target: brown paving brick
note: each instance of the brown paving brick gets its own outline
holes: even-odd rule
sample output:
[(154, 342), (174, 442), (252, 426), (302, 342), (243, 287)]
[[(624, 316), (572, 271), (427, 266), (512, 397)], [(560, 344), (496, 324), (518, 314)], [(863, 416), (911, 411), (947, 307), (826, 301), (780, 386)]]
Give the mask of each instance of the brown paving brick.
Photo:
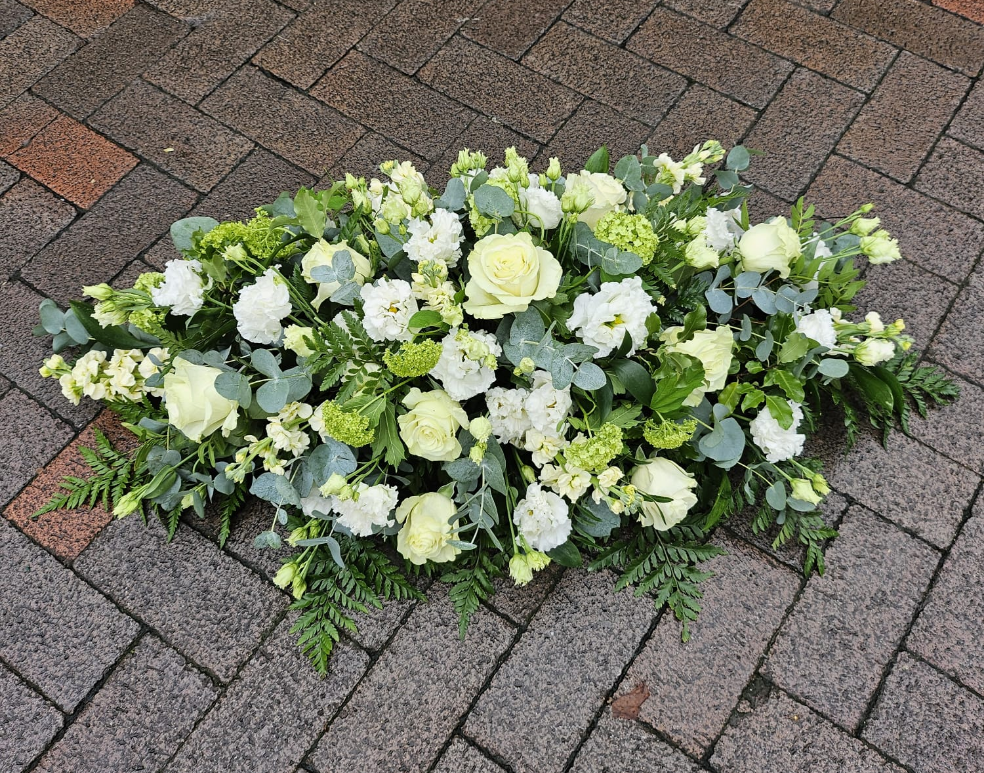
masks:
[(984, 29), (917, 0), (882, 0), (876, 3), (870, 3), (863, 0), (842, 0), (832, 15), (836, 19), (890, 42), (904, 49), (970, 75), (978, 74), (984, 61)]
[(984, 269), (979, 265), (949, 311), (929, 350), (931, 356), (951, 370), (975, 381), (979, 384), (984, 384), (984, 343), (980, 331), (984, 329)]
[(0, 111), (0, 123), (3, 127), (0, 137), (0, 156), (8, 156), (26, 144), (40, 131), (59, 115), (57, 110), (29, 93), (24, 93)]
[(901, 773), (900, 768), (886, 760), (876, 751), (841, 730), (780, 691), (773, 689), (765, 701), (752, 711), (736, 715), (716, 746), (711, 762), (715, 770), (724, 773)]
[[(462, 641), (458, 635), (455, 614), (447, 596), (446, 585), (431, 590), (429, 603), (418, 605), (311, 753), (309, 759), (320, 773), (347, 773), (360, 768), (370, 759), (373, 767), (382, 770), (426, 770), (435, 760), (447, 738), (495, 666), (497, 659), (512, 641), (513, 631), (501, 618), (482, 608), (472, 619), (466, 639)], [(425, 723), (420, 721), (420, 709), (427, 706)], [(395, 673), (405, 674), (407, 679), (393, 679)]]
[(0, 736), (0, 765), (4, 770), (17, 771), (24, 769), (41, 752), (63, 725), (63, 718), (59, 712), (4, 666), (0, 664), (0, 724), (5, 730)]
[(358, 51), (352, 51), (333, 67), (310, 91), (311, 95), (337, 109), (349, 117), (387, 136), (416, 153), (428, 158), (438, 157), (452, 138), (462, 132), (474, 115), (471, 111), (431, 89)]
[(9, 157), (11, 162), (23, 171), (81, 207), (88, 209), (127, 173), (137, 165), (137, 159), (117, 145), (68, 116), (60, 116), (38, 133), (29, 144)]
[(157, 61), (163, 53), (186, 34), (188, 27), (181, 21), (143, 5), (136, 5), (74, 56), (64, 62), (33, 86), (34, 92), (76, 118), (81, 119), (89, 115), (124, 86)]
[(628, 670), (619, 692), (623, 695), (641, 682), (648, 686), (652, 696), (642, 705), (639, 717), (698, 757), (711, 744), (725, 724), (756, 667), (768, 643), (799, 587), (799, 576), (752, 547), (734, 539), (718, 538), (727, 555), (716, 558), (706, 566), (716, 575), (703, 586), (702, 614), (692, 626), (689, 643), (681, 643), (679, 623), (669, 614), (662, 618), (653, 636)]
[(35, 519), (31, 516), (58, 491), (61, 479), (66, 476), (89, 477), (93, 474), (79, 453), (79, 447), (96, 448), (95, 429), (99, 429), (119, 450), (132, 450), (136, 444), (134, 436), (120, 424), (119, 420), (110, 411), (104, 411), (84, 431), (55, 457), (25, 489), (5, 509), (3, 515), (36, 542), (63, 559), (73, 560), (87, 547), (92, 540), (112, 519), (112, 513), (98, 504), (94, 507), (85, 506), (72, 510), (63, 510), (47, 513)]
[(113, 188), (87, 213), (63, 233), (22, 270), (22, 276), (35, 287), (64, 304), (70, 299), (79, 297), (81, 286), (106, 281), (117, 274), (127, 263), (148, 246), (176, 220), (183, 216), (194, 202), (195, 195), (179, 183), (145, 165), (140, 165)]
[(503, 163), (505, 148), (515, 147), (521, 156), (532, 158), (536, 155), (539, 147), (536, 143), (504, 126), (501, 122), (479, 114), (469, 125), (464, 132), (450, 143), (442, 156), (433, 162), (427, 176), (432, 185), (442, 186), (446, 184), (449, 171), (461, 149), (480, 150), (486, 154), (489, 160), (489, 168)]
[(916, 187), (949, 203), (953, 206), (978, 218), (984, 218), (984, 154), (947, 137), (940, 140), (931, 156), (922, 168), (916, 181)]
[(984, 7), (981, 6), (980, 0), (932, 0), (933, 4), (977, 22), (984, 25)]
[(733, 147), (745, 133), (751, 125), (756, 115), (754, 111), (708, 88), (695, 84), (679, 99), (667, 115), (660, 121), (648, 142), (650, 151), (657, 154), (665, 152), (675, 159), (680, 159), (690, 152), (696, 144), (711, 138), (719, 140), (725, 147)]
[(3, 442), (0, 446), (0, 504), (6, 505), (57, 453), (71, 438), (73, 432), (67, 424), (51, 415), (21, 391), (12, 388), (0, 400), (0, 417), (4, 422), (4, 433)]
[(0, 107), (8, 104), (73, 52), (79, 44), (78, 37), (42, 16), (34, 16), (0, 41)]
[(976, 472), (984, 472), (984, 446), (974, 432), (968, 431), (968, 427), (984, 426), (984, 388), (966, 381), (952, 373), (946, 373), (960, 388), (960, 396), (957, 401), (948, 406), (931, 410), (926, 419), (913, 412), (909, 422), (912, 435), (925, 444)]
[(459, 738), (454, 738), (434, 769), (434, 773), (502, 773), (503, 769), (487, 758), (482, 753)]
[(777, 637), (764, 668), (765, 676), (849, 730), (856, 729), (891, 657), (899, 644), (937, 567), (938, 553), (862, 508), (852, 507), (840, 528), (840, 534), (827, 553), (826, 575), (813, 577)]
[(466, 22), (462, 28), (462, 34), (486, 47), (518, 60), (550, 27), (568, 5), (568, 0), (546, 0), (542, 2), (530, 3), (523, 0), (488, 0), (478, 13)]
[(738, 21), (732, 28), (733, 33), (782, 56), (856, 88), (871, 90), (892, 60), (895, 50), (892, 46), (857, 31), (831, 18), (822, 16), (785, 0), (752, 0), (746, 7)]
[[(142, 259), (154, 270), (161, 271), (165, 269), (167, 261), (181, 258), (172, 241), (169, 234), (165, 234), (142, 254)], [(241, 216), (231, 215), (227, 217), (215, 217), (220, 220), (248, 218), (252, 211), (253, 203), (251, 199), (248, 207)], [(208, 200), (215, 192), (202, 201)]]
[(713, 26), (723, 29), (729, 25), (749, 0), (666, 0), (665, 5)]
[(920, 773), (949, 773), (954, 770), (975, 773), (980, 770), (984, 756), (984, 700), (955, 684), (929, 666), (903, 653), (896, 664), (864, 730), (863, 736), (880, 749)]
[[(791, 203), (777, 197), (762, 189), (754, 189), (747, 200), (747, 205), (750, 221), (754, 223), (762, 222), (778, 215), (789, 217), (790, 213)], [(756, 158), (753, 163), (760, 159)]]
[(984, 244), (984, 225), (973, 219), (901, 184), (838, 156), (832, 156), (812, 184), (806, 195), (807, 201), (816, 205), (818, 215), (832, 221), (848, 215), (862, 203), (873, 202), (876, 208), (873, 214), (881, 218), (883, 226), (899, 240), (900, 250), (905, 258), (926, 269), (956, 282), (962, 281), (971, 270)]
[(789, 63), (741, 40), (668, 9), (658, 8), (629, 40), (627, 47), (656, 63), (675, 71), (760, 109), (768, 103), (793, 68)]
[(14, 0), (0, 0), (0, 36), (6, 36), (26, 21), (32, 17), (33, 13), (29, 8)]
[(981, 622), (984, 618), (984, 502), (979, 502), (950, 553), (931, 591), (906, 643), (908, 649), (916, 653), (978, 692), (984, 694), (984, 652), (980, 646)]
[(190, 103), (196, 103), (247, 61), (264, 44), (292, 20), (290, 12), (270, 0), (233, 0), (219, 5), (204, 22), (164, 55), (162, 59), (143, 75), (146, 79)]
[(396, 4), (396, 0), (341, 0), (336, 2), (314, 4), (299, 16), (254, 56), (252, 61), (274, 75), (302, 88), (306, 89), (316, 82)]
[(517, 623), (523, 625), (527, 624), (558, 581), (563, 569), (554, 563), (545, 569), (535, 574), (533, 580), (525, 586), (517, 586), (511, 578), (507, 576), (496, 578), (493, 582), (495, 593), (489, 602), (495, 609)]
[(135, 0), (88, 0), (82, 4), (74, 0), (23, 0), (26, 4), (32, 7), (39, 13), (83, 37), (87, 38), (104, 29), (134, 5)]
[[(650, 626), (655, 612), (650, 598), (638, 598), (626, 591), (614, 593), (610, 573), (565, 572), (473, 709), (464, 726), (465, 734), (509, 764), (516, 773), (553, 773), (562, 769)], [(598, 632), (601, 627), (610, 632), (600, 647)]]
[[(454, 38), (434, 56), (419, 74), (421, 80), (476, 109), (541, 142), (547, 141), (582, 99), (574, 92), (507, 58), (460, 38)], [(537, 109), (532, 111), (527, 108), (536, 103)]]
[[(745, 139), (746, 146), (765, 152), (764, 156), (756, 157), (744, 177), (755, 184), (785, 199), (794, 200), (805, 188), (826, 159), (843, 131), (850, 123), (864, 101), (862, 95), (808, 70), (798, 69), (790, 78)], [(823, 110), (823, 120), (816, 120), (817, 112)]]
[(333, 180), (343, 180), (346, 173), (369, 179), (382, 176), (378, 165), (387, 160), (410, 161), (421, 174), (429, 168), (430, 162), (394, 143), (385, 137), (374, 132), (368, 132), (360, 138), (353, 147), (348, 150), (318, 183), (319, 187), (330, 187)]
[[(970, 83), (965, 77), (903, 51), (896, 60), (838, 145), (838, 152), (908, 183), (957, 108)], [(913, 105), (919, 105), (918, 110), (913, 111)]]
[(171, 757), (215, 699), (217, 691), (208, 678), (188, 665), (184, 658), (153, 635), (146, 635), (117, 667), (107, 681), (85, 707), (62, 738), (44, 755), (35, 770), (44, 773), (64, 773), (71, 770), (92, 770), (97, 759), (99, 773), (125, 773), (142, 770), (156, 770)]
[(144, 159), (171, 173), (201, 191), (208, 191), (236, 166), (253, 146), (251, 142), (179, 100), (138, 79), (89, 118), (91, 126), (138, 153)]
[(948, 134), (966, 143), (979, 149), (984, 149), (984, 86), (978, 81), (948, 128)]
[(604, 144), (609, 148), (613, 164), (624, 155), (637, 153), (649, 134), (649, 127), (618, 113), (611, 108), (587, 99), (568, 120), (551, 141), (537, 156), (537, 169), (545, 168), (550, 156), (558, 156), (565, 172), (580, 170), (591, 154)]
[(414, 74), (457, 30), (466, 20), (482, 6), (483, 0), (402, 0), (389, 14), (377, 20), (372, 31), (363, 38), (358, 45), (359, 50), (384, 61), (393, 67), (409, 75)]
[(523, 64), (588, 96), (643, 121), (655, 125), (686, 87), (685, 79), (619, 47), (595, 37), (563, 22), (554, 25), (523, 58)]
[(68, 203), (61, 200), (30, 179), (23, 179), (0, 198), (0, 279), (6, 280), (54, 237), (57, 233), (71, 222), (75, 215), (75, 210)]
[(571, 773), (608, 773), (636, 771), (658, 771), (662, 773), (698, 773), (699, 768), (684, 755), (646, 729), (642, 723), (614, 718), (610, 710), (606, 710), (578, 754), (571, 769)]
[[(204, 112), (231, 126), (285, 159), (316, 175), (320, 175), (346, 151), (364, 132), (363, 128), (333, 109), (274, 80), (255, 68), (247, 66), (241, 69), (205, 100), (201, 106)], [(286, 115), (290, 115), (289, 130), (285, 124)]]
[(651, 12), (660, 0), (611, 0), (603, 4), (590, 0), (573, 0), (564, 15), (564, 19), (597, 36), (615, 43), (622, 43)]

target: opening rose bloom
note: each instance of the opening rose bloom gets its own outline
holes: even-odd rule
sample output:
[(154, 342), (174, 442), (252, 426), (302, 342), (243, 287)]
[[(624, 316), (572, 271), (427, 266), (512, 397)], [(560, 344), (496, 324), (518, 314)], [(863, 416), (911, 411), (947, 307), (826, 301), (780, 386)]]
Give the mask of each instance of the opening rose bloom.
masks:
[(631, 482), (638, 491), (654, 496), (669, 499), (669, 502), (643, 502), (639, 521), (644, 526), (651, 526), (658, 531), (663, 531), (671, 528), (682, 521), (691, 507), (698, 502), (696, 495), (690, 490), (697, 486), (697, 480), (678, 465), (667, 459), (656, 457), (637, 467), (631, 477)]
[(164, 376), (164, 397), (168, 413), (168, 422), (195, 443), (200, 443), (203, 438), (221, 428), (225, 435), (235, 429), (238, 416), (237, 403), (222, 396), (215, 389), (215, 380), (222, 371), (216, 368), (194, 364), (179, 357), (174, 360), (174, 368)]
[(695, 389), (683, 403), (692, 407), (699, 405), (705, 393), (717, 391), (724, 387), (731, 364), (733, 355), (734, 337), (731, 329), (726, 326), (719, 326), (713, 330), (709, 329), (696, 332), (690, 340), (680, 343), (678, 339), (684, 328), (680, 326), (675, 326), (666, 329), (660, 337), (666, 344), (665, 351), (681, 353), (698, 359), (704, 368), (705, 376), (705, 384)]
[[(620, 182), (615, 178), (605, 173), (593, 173), (583, 170), (571, 178), (578, 177), (588, 186), (593, 201), (590, 207), (579, 215), (578, 220), (587, 224), (593, 231), (601, 218), (608, 213), (619, 209), (627, 201), (627, 192)], [(570, 178), (567, 185), (571, 185)]]
[(461, 455), (462, 447), (456, 436), (460, 428), (468, 426), (469, 420), (465, 411), (442, 390), (432, 390), (425, 393), (415, 387), (408, 392), (402, 403), (411, 410), (398, 417), (399, 431), (409, 453), (433, 461), (452, 461)]
[(742, 270), (764, 273), (770, 270), (776, 270), (783, 279), (788, 278), (792, 264), (801, 254), (802, 250), (798, 233), (788, 225), (784, 217), (776, 217), (769, 221), (756, 225), (743, 234), (738, 243), (738, 249), (741, 255)]
[(468, 266), (471, 277), (465, 288), (467, 299), (462, 306), (466, 312), (479, 319), (499, 319), (507, 314), (525, 311), (531, 302), (553, 297), (557, 292), (563, 273), (561, 265), (549, 251), (534, 244), (530, 233), (517, 234), (492, 234), (478, 241), (468, 257)]
[(427, 561), (438, 563), (453, 561), (460, 549), (448, 544), (449, 540), (453, 539), (453, 531), (457, 526), (457, 521), (450, 522), (458, 508), (450, 498), (442, 494), (433, 492), (407, 498), (398, 507), (395, 514), (396, 520), (404, 526), (397, 535), (397, 550), (405, 558), (415, 565), (422, 565)]
[(302, 261), (302, 276), (309, 283), (318, 285), (318, 294), (312, 302), (313, 307), (317, 310), (323, 302), (342, 286), (339, 282), (318, 282), (312, 277), (311, 272), (316, 266), (331, 266), (334, 255), (340, 252), (347, 252), (352, 260), (355, 267), (354, 281), (361, 285), (373, 274), (370, 261), (346, 243), (330, 244), (325, 239), (320, 239), (305, 255)]

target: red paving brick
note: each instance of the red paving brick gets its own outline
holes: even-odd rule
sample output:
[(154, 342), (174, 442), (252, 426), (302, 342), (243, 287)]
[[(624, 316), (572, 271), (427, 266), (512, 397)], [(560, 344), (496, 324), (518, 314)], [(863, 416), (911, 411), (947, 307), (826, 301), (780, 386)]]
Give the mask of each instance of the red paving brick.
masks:
[(984, 4), (979, 0), (933, 0), (933, 4), (982, 24), (984, 24)]
[(64, 197), (84, 208), (88, 208), (119, 181), (125, 174), (136, 166), (138, 160), (126, 151), (68, 116), (61, 116), (53, 121), (32, 139), (30, 143), (10, 156), (11, 163)]
[(83, 37), (87, 38), (104, 29), (134, 5), (135, 0), (86, 0), (82, 3), (77, 0), (23, 0), (25, 4), (33, 8), (39, 13)]

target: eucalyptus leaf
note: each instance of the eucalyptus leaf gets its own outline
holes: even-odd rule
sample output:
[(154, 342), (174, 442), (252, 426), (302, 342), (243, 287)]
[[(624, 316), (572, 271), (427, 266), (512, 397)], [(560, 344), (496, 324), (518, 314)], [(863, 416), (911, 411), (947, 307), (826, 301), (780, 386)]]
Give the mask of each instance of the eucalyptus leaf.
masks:
[(288, 379), (275, 378), (263, 384), (257, 389), (255, 394), (256, 402), (263, 411), (271, 414), (276, 413), (283, 409), (289, 400), (290, 386)]
[(170, 228), (170, 235), (176, 249), (183, 253), (193, 249), (193, 236), (197, 232), (207, 233), (220, 224), (218, 221), (209, 217), (189, 217), (174, 222)]
[(849, 367), (847, 362), (841, 359), (833, 358), (827, 358), (820, 361), (818, 365), (818, 371), (822, 374), (831, 378), (841, 378), (847, 375), (849, 371)]
[(498, 220), (503, 220), (512, 215), (515, 208), (515, 204), (511, 196), (501, 188), (490, 185), (482, 185), (474, 194), (475, 207), (482, 215)]
[(51, 335), (55, 335), (64, 329), (64, 321), (65, 313), (61, 311), (51, 299), (45, 298), (40, 304), (39, 309), (41, 324), (46, 332)]
[(733, 301), (730, 295), (722, 289), (710, 289), (705, 292), (705, 296), (712, 311), (719, 314), (730, 314), (733, 308)]
[(466, 197), (466, 193), (462, 179), (454, 177), (449, 179), (443, 195), (435, 202), (435, 206), (455, 212), (462, 210), (464, 208)]
[(777, 480), (766, 490), (766, 500), (771, 507), (777, 511), (781, 511), (786, 507), (787, 501), (787, 493), (785, 485), (782, 480)]

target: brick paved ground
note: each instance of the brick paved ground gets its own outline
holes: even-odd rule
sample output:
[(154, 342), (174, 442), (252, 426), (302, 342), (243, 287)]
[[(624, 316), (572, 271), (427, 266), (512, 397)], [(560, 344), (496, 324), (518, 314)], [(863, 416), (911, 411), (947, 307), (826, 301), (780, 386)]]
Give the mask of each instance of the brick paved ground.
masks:
[[(984, 444), (984, 81), (983, 0), (480, 0), (88, 0), (0, 0), (0, 511), (0, 770), (258, 772), (425, 771), (486, 773), (640, 771), (747, 773), (984, 771)], [(291, 643), (288, 599), (268, 581), (278, 562), (250, 545), (267, 514), (252, 502), (222, 553), (210, 522), (182, 525), (172, 545), (134, 518), (115, 523), (100, 509), (28, 519), (61, 474), (77, 470), (75, 447), (91, 440), (91, 422), (124, 437), (92, 404), (71, 408), (36, 371), (46, 346), (29, 335), (42, 296), (65, 302), (85, 283), (128, 279), (172, 256), (166, 228), (186, 213), (241, 218), (254, 206), (347, 169), (364, 174), (385, 157), (410, 158), (438, 181), (460, 145), (499, 154), (509, 144), (540, 162), (555, 153), (572, 166), (603, 141), (622, 153), (643, 143), (678, 155), (708, 135), (767, 151), (749, 173), (760, 217), (806, 193), (825, 215), (840, 215), (870, 198), (901, 242), (907, 260), (875, 272), (860, 302), (907, 319), (928, 359), (946, 368), (963, 387), (963, 399), (884, 448), (868, 437), (845, 459), (828, 432), (816, 442), (837, 492), (825, 510), (844, 535), (830, 549), (828, 576), (802, 581), (796, 549), (773, 552), (739, 522), (714, 536), (725, 547), (690, 644), (682, 645), (674, 622), (628, 594), (612, 595), (610, 577), (552, 570), (526, 589), (506, 589), (478, 614), (464, 644), (440, 589), (428, 605), (392, 604), (337, 651), (329, 678), (318, 680)], [(636, 720), (619, 719), (608, 705), (644, 684), (650, 693)]]

